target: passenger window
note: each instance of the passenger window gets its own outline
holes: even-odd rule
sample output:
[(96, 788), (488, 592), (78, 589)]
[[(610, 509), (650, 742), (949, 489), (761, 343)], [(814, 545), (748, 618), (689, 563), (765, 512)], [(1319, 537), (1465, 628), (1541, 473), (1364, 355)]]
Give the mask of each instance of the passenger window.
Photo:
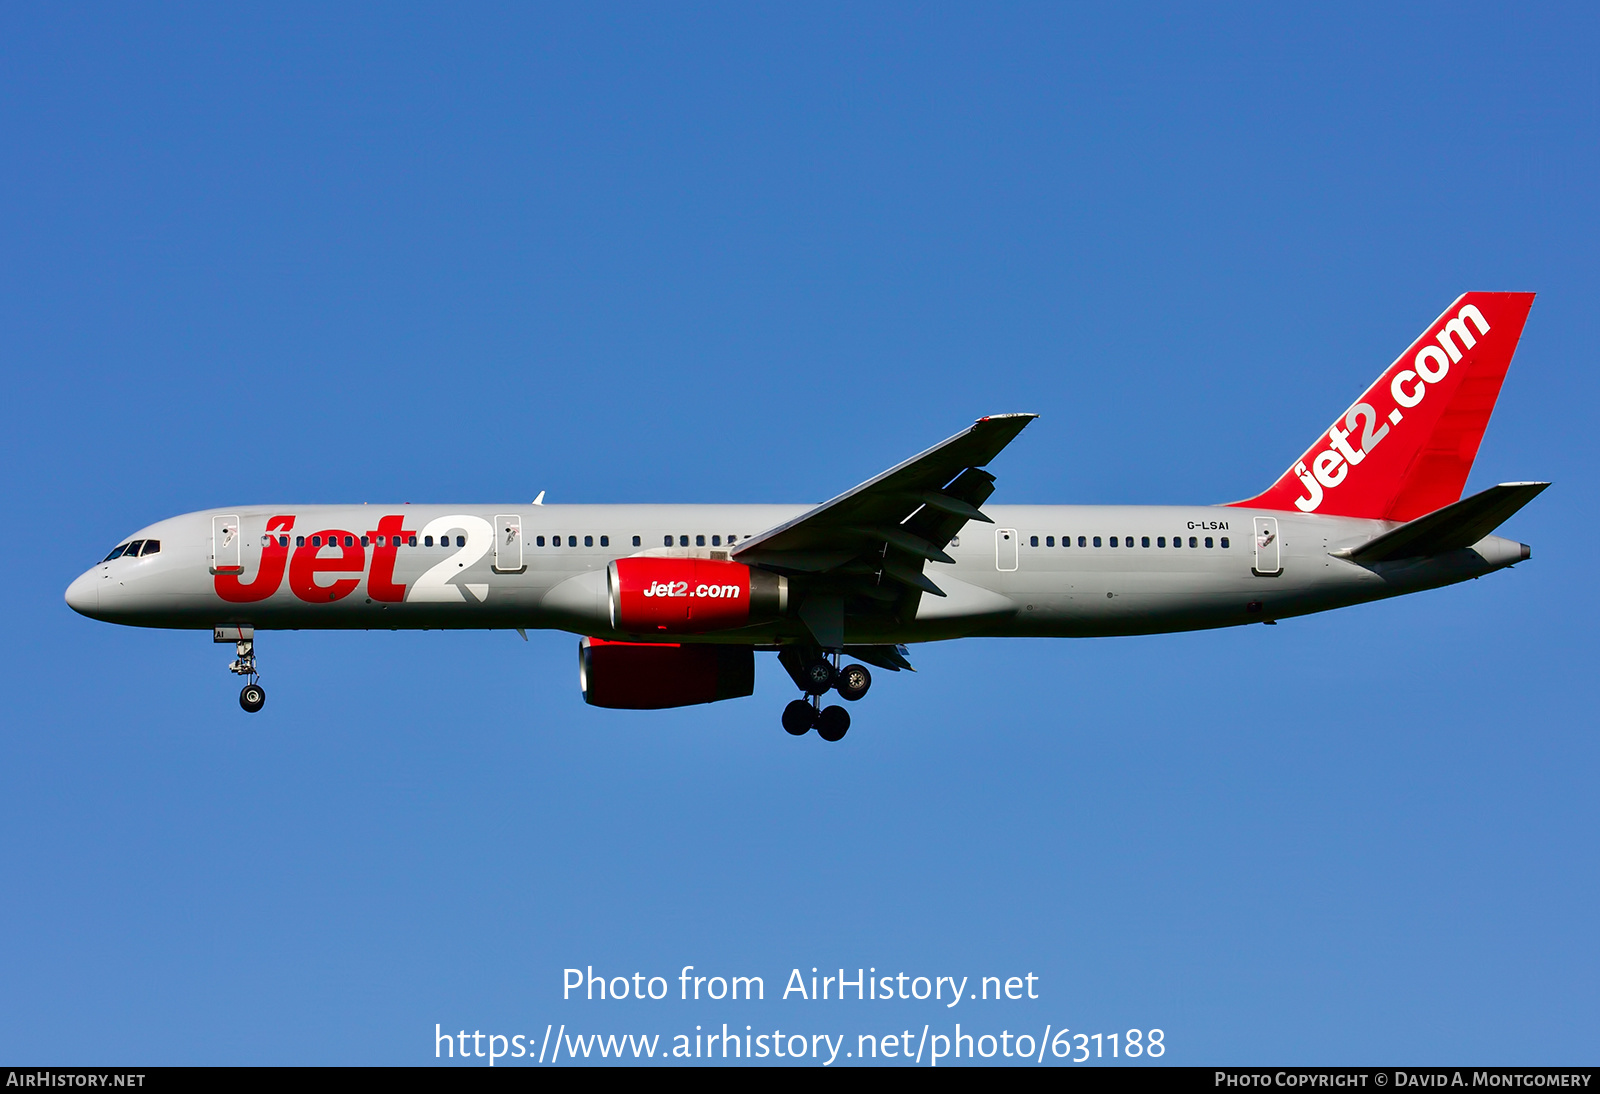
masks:
[(1078, 536), (1077, 545), (1081, 548), (1087, 545), (1086, 541), (1086, 537), (1082, 536)]
[(368, 536), (364, 535), (360, 537), (360, 542), (363, 547), (366, 547), (370, 545)]
[(1055, 536), (1046, 536), (1046, 547), (1055, 547)]
[(1196, 548), (1198, 545), (1197, 538), (1190, 536), (1188, 544), (1190, 548)]
[(160, 552), (161, 546), (160, 541), (156, 540), (147, 540), (141, 553), (141, 557), (146, 557)]
[(1221, 548), (1226, 549), (1230, 548), (1229, 537), (1221, 537), (1220, 542)]
[(278, 538), (278, 545), (281, 547), (287, 547), (289, 543), (289, 537), (286, 535), (280, 535)]
[(349, 547), (354, 546), (354, 537), (351, 535), (345, 535), (343, 538), (344, 547)]
[(1109, 537), (1109, 546), (1113, 548), (1118, 547), (1118, 537), (1114, 536)]
[(712, 546), (721, 546), (721, 535), (712, 535)]
[(1039, 547), (1039, 538), (1036, 534), (1030, 537), (1030, 547)]
[(1213, 548), (1213, 537), (1205, 537), (1205, 547), (1209, 549)]
[(425, 536), (424, 539), (424, 546), (430, 547), (434, 546), (434, 541), (432, 536)]
[(1145, 548), (1150, 548), (1150, 538), (1147, 536), (1141, 538), (1141, 546)]
[(706, 540), (704, 534), (696, 535), (696, 546), (703, 547), (706, 545)]
[(567, 538), (567, 544), (569, 547), (573, 547), (577, 546), (577, 540), (576, 536), (570, 535)]
[(586, 535), (584, 538), (584, 545), (591, 548), (594, 544), (594, 540), (592, 535)]
[(296, 537), (296, 547), (304, 547), (306, 543), (306, 536), (300, 535)]
[(1102, 546), (1102, 541), (1101, 537), (1097, 536), (1093, 538), (1093, 546), (1098, 547)]
[(311, 545), (315, 547), (321, 547), (321, 539), (320, 535), (315, 535), (311, 537)]
[(642, 546), (641, 536), (636, 535), (632, 537), (632, 546), (637, 547)]
[(689, 539), (688, 535), (680, 535), (679, 540), (679, 546), (686, 547), (689, 545)]
[(271, 544), (272, 536), (264, 534), (262, 537), (261, 542), (262, 546), (268, 546)]
[(670, 548), (673, 544), (673, 537), (670, 535), (665, 535), (663, 541), (663, 545)]
[(1164, 548), (1167, 546), (1165, 537), (1157, 537), (1157, 544), (1158, 548)]
[(536, 537), (536, 545), (539, 547), (543, 547), (547, 544), (545, 542), (545, 538), (542, 534)]
[(408, 545), (415, 548), (418, 544), (418, 538), (415, 534), (408, 537)]
[(609, 547), (609, 537), (603, 534), (600, 538), (600, 545), (603, 547)]

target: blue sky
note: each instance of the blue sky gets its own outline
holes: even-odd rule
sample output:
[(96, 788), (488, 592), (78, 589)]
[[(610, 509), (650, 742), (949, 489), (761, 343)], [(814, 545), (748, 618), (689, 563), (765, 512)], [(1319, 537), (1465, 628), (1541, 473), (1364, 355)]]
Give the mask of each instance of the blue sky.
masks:
[[(414, 1063), (432, 1060), (434, 1029), (689, 1033), (697, 1023), (851, 1034), (969, 1021), (968, 1031), (1163, 1029), (1174, 1063), (1592, 1063), (1597, 1047), (1595, 628), (1597, 17), (1588, 7), (1240, 8), (809, 6), (276, 7), (8, 8), (0, 12), (0, 351), (9, 622), (1, 639), (0, 1058), (41, 1063)], [(998, 502), (1206, 502), (1255, 494), (1454, 297), (1471, 288), (1540, 293), (1470, 481), (1555, 480), (1505, 531), (1533, 545), (1532, 563), (1476, 583), (1266, 628), (1101, 641), (970, 641), (915, 649), (917, 676), (882, 674), (843, 746), (787, 738), (776, 723), (791, 686), (769, 660), (751, 700), (652, 715), (586, 709), (568, 634), (283, 634), (260, 643), (270, 706), (249, 719), (209, 635), (122, 629), (77, 618), (60, 599), (68, 581), (136, 527), (182, 511), (258, 501), (820, 501), (993, 411), (1043, 415), (995, 464)], [(682, 965), (782, 983), (792, 967), (1040, 977), (1040, 999), (957, 1015), (920, 1004), (583, 1004), (559, 999), (565, 966), (676, 976)]]

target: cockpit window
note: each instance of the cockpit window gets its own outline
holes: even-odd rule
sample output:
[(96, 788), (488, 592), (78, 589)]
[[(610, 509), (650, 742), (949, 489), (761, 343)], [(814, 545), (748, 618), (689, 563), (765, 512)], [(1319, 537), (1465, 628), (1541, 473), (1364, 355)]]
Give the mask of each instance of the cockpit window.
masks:
[(139, 554), (144, 541), (135, 540), (130, 543), (124, 553), (124, 557), (137, 557)]
[(124, 544), (118, 546), (107, 555), (103, 562), (108, 562), (121, 556), (125, 551), (129, 545)]
[(146, 540), (140, 557), (146, 557), (158, 553), (161, 549), (161, 545), (159, 540)]

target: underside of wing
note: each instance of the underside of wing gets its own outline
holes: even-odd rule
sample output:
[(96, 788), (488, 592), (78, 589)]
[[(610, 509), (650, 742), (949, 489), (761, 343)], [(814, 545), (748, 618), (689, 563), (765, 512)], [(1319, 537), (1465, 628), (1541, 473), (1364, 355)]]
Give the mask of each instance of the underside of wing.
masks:
[(979, 419), (973, 426), (802, 515), (742, 543), (732, 556), (739, 561), (789, 575), (802, 620), (823, 648), (841, 647), (845, 615), (910, 619), (923, 594), (946, 595), (923, 571), (926, 561), (953, 562), (944, 549), (969, 520), (989, 521), (979, 508), (994, 491), (995, 477), (983, 469), (1037, 415), (1008, 413)]

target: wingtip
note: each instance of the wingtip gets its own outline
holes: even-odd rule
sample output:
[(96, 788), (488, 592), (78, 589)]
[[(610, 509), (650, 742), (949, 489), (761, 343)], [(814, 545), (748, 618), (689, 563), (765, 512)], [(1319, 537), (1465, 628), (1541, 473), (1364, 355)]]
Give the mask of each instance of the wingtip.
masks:
[(984, 416), (977, 419), (975, 424), (984, 422), (1011, 419), (1025, 419), (1030, 421), (1040, 416), (1036, 413), (1026, 412), (1011, 412)]

